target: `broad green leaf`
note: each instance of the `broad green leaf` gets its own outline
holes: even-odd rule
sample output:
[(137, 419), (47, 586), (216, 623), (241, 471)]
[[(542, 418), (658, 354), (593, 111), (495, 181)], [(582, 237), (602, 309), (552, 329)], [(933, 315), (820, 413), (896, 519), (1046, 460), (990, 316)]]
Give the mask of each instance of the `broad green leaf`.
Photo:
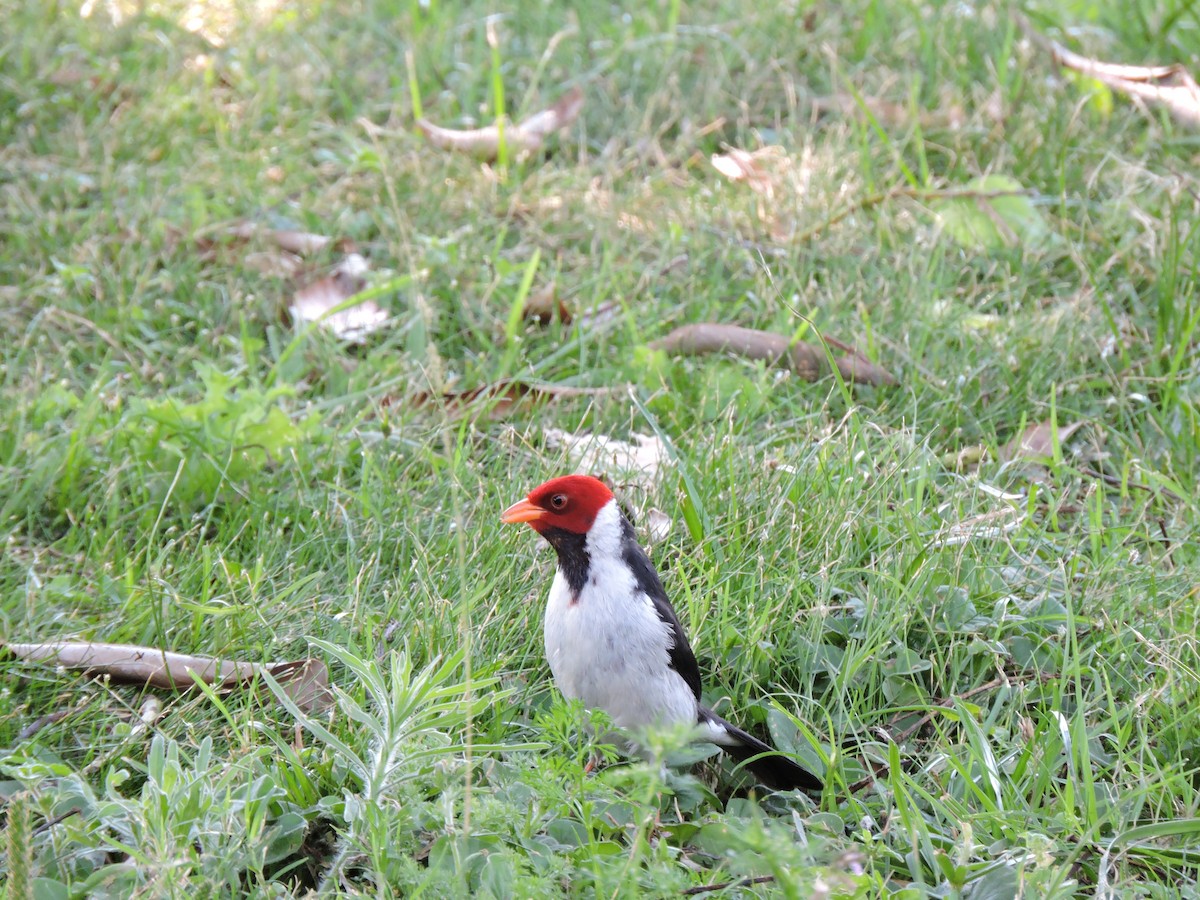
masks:
[(1008, 862), (1002, 862), (995, 865), (978, 878), (971, 881), (967, 886), (964, 896), (974, 900), (1007, 900), (1021, 895), (1019, 875), (1016, 866)]
[(1044, 216), (1019, 181), (1005, 175), (988, 175), (973, 180), (963, 187), (966, 195), (941, 201), (934, 208), (942, 228), (957, 243), (964, 248), (980, 252), (993, 252), (1016, 247), (1032, 251), (1039, 251), (1054, 235)]
[(885, 663), (884, 668), (889, 674), (897, 676), (914, 674), (930, 670), (932, 667), (930, 662), (908, 647), (898, 646), (892, 659)]
[(57, 880), (44, 877), (35, 877), (31, 883), (33, 900), (68, 900), (72, 895), (68, 887)]

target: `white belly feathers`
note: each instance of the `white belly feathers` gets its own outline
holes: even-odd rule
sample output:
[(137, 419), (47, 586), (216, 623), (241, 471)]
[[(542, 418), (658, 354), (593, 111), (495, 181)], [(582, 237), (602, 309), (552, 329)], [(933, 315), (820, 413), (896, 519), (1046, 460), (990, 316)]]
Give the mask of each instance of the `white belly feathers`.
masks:
[[(696, 723), (697, 703), (687, 683), (668, 663), (672, 638), (670, 628), (658, 615), (649, 597), (639, 590), (629, 569), (620, 563), (619, 554), (592, 551), (587, 582), (577, 597), (573, 595), (563, 574), (556, 571), (545, 615), (545, 643), (548, 661), (558, 687), (567, 698), (579, 698), (586, 706), (605, 710), (619, 726), (634, 727), (655, 724)], [(613, 533), (598, 521), (589, 537)], [(601, 512), (619, 515), (614, 503)]]

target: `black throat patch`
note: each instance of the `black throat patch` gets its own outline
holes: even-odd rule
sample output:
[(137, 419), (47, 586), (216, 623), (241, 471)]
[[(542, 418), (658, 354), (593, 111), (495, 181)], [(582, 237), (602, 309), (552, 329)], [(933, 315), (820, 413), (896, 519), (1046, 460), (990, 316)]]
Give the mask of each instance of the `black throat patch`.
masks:
[(547, 540), (555, 550), (558, 558), (558, 567), (566, 580), (574, 599), (577, 600), (587, 582), (590, 565), (590, 558), (586, 548), (586, 534), (581, 534), (557, 528), (547, 528), (541, 532), (543, 538)]

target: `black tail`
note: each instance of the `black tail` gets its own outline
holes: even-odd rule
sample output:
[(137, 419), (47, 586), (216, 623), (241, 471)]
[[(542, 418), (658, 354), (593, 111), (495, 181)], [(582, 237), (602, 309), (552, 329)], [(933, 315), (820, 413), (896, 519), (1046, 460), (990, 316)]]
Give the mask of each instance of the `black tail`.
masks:
[(765, 785), (776, 790), (789, 790), (798, 789), (810, 792), (820, 792), (823, 787), (822, 781), (802, 767), (767, 744), (742, 730), (704, 707), (700, 709), (701, 721), (711, 726), (710, 733), (715, 733), (713, 739), (723, 750), (748, 769)]

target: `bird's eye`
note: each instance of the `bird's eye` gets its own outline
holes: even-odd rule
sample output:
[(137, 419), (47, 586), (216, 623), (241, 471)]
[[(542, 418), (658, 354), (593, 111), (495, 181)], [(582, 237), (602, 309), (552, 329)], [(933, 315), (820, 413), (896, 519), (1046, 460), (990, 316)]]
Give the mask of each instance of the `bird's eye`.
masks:
[(550, 501), (555, 510), (562, 510), (567, 504), (567, 495), (559, 493), (552, 496)]

